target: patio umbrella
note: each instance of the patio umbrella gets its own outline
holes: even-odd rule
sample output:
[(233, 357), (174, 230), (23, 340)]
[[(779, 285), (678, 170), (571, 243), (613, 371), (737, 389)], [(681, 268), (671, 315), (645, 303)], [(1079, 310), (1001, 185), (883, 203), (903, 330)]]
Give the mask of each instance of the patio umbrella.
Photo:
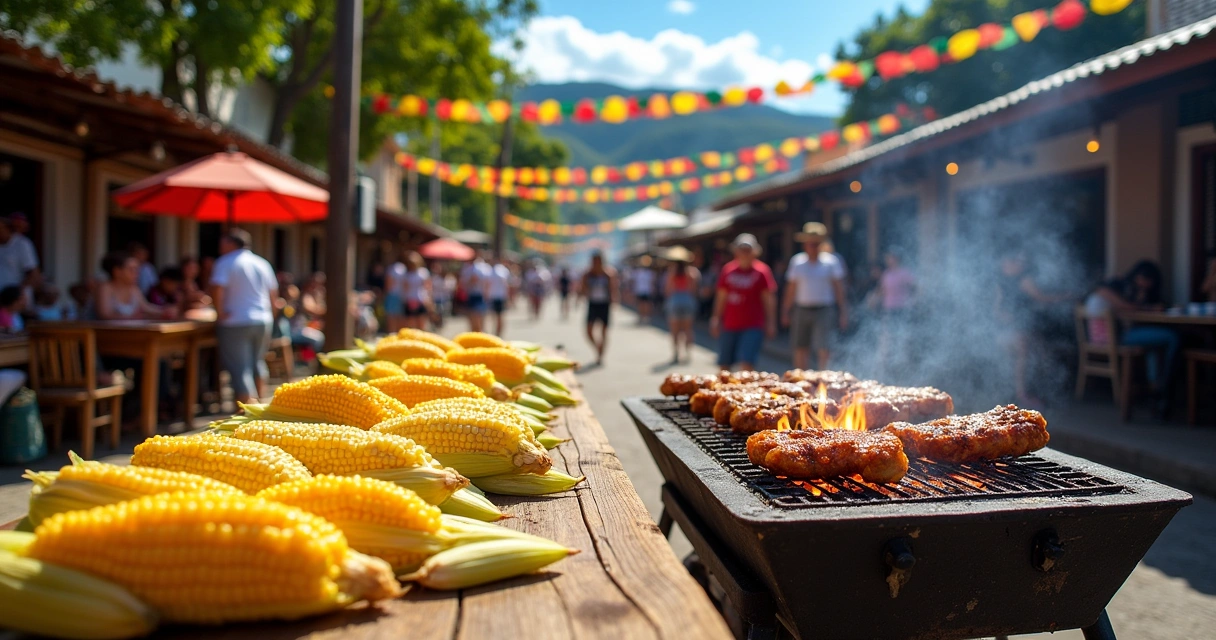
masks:
[(238, 223), (279, 223), (316, 221), (327, 217), (328, 191), (238, 152), (221, 152), (185, 164), (126, 186), (114, 192), (114, 200), (123, 207), (145, 213), (186, 217), (203, 222), (225, 222), (230, 226)]
[(426, 259), (441, 260), (458, 260), (463, 261), (472, 260), (476, 254), (475, 250), (451, 238), (441, 238), (423, 244), (419, 249), (419, 254)]
[(617, 228), (624, 231), (649, 231), (671, 229), (679, 229), (688, 226), (688, 218), (681, 214), (651, 205), (619, 220), (617, 224)]

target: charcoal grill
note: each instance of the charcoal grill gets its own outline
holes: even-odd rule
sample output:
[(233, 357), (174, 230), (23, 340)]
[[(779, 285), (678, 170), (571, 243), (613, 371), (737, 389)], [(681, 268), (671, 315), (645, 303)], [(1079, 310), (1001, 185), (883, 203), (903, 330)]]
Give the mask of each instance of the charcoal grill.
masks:
[(970, 638), (1083, 628), (1088, 638), (1114, 638), (1103, 609), (1177, 511), (1192, 501), (1187, 493), (1047, 449), (1028, 456), (955, 466), (912, 460), (908, 475), (896, 485), (877, 485), (850, 478), (805, 482), (778, 478), (747, 460), (745, 438), (688, 411), (686, 399), (633, 398), (623, 401), (666, 480), (664, 527), (677, 518), (713, 576), (747, 608), (744, 618), (761, 630), (766, 610), (791, 635), (801, 638)]

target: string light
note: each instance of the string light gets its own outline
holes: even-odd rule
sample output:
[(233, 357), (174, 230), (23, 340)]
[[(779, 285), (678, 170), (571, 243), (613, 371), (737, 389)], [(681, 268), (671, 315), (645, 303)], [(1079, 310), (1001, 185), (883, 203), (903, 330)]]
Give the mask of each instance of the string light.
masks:
[(952, 176), (957, 174), (959, 170), (958, 164), (954, 162), (951, 162), (947, 164), (945, 169), (947, 174)]
[(1086, 144), (1086, 150), (1090, 153), (1096, 153), (1100, 148), (1100, 144), (1096, 137), (1089, 140)]
[(862, 185), (860, 181), (853, 180), (849, 185), (850, 191), (854, 193), (859, 193), (862, 189)]
[(74, 131), (76, 135), (82, 138), (88, 136), (90, 129), (88, 123), (82, 120), (75, 125)]

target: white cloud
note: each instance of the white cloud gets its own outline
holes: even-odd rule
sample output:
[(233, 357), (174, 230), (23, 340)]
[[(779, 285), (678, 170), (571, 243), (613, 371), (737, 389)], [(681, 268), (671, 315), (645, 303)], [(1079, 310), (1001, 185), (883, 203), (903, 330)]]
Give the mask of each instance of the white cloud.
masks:
[(672, 0), (666, 5), (669, 12), (682, 15), (687, 15), (693, 13), (695, 10), (695, 4), (689, 0)]

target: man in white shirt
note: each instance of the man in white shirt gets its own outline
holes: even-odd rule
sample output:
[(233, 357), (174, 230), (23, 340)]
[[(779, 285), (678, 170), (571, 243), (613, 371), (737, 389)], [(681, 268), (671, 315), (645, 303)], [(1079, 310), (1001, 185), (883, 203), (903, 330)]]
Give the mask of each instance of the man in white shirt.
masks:
[(30, 226), (28, 218), (24, 212), (15, 212), (9, 215), (9, 220), (13, 235), (13, 242), (17, 243), (25, 253), (24, 264), (33, 265), (26, 274), (24, 289), (27, 307), (32, 309), (34, 302), (34, 289), (41, 284), (40, 262), (33, 242), (28, 236)]
[(803, 243), (805, 253), (791, 258), (786, 277), (787, 282), (782, 311), (782, 325), (790, 328), (790, 339), (793, 350), (793, 367), (802, 369), (808, 366), (810, 352), (814, 350), (817, 357), (817, 368), (821, 370), (827, 367), (831, 344), (836, 329), (844, 330), (848, 323), (848, 311), (844, 288), (845, 271), (842, 263), (835, 255), (821, 250), (827, 240), (826, 226), (817, 222), (808, 222), (795, 238)]
[(264, 387), (268, 374), (264, 358), (271, 333), (275, 304), (278, 298), (276, 273), (268, 262), (247, 248), (250, 243), (249, 233), (239, 229), (231, 229), (220, 241), (221, 256), (215, 263), (211, 279), (211, 295), (218, 313), (217, 340), (221, 364), (230, 376), (235, 398), (238, 402), (249, 403), (255, 390), (259, 398), (266, 396)]
[(31, 249), (21, 242), (21, 238), (13, 233), (12, 226), (8, 220), (0, 220), (0, 289), (10, 286), (24, 287), (29, 285), (37, 270), (38, 265), (36, 257)]
[(495, 258), (493, 266), (487, 283), (487, 296), (489, 300), (490, 310), (494, 317), (495, 323), (495, 334), (502, 337), (504, 330), (504, 314), (507, 300), (510, 296), (512, 276), (511, 270), (502, 262), (501, 258)]
[(148, 292), (159, 280), (159, 275), (157, 269), (150, 261), (150, 253), (146, 246), (138, 242), (130, 242), (127, 247), (127, 253), (136, 259), (139, 263), (139, 270), (137, 283), (141, 291), (146, 296)]
[(472, 262), (465, 265), (461, 269), (459, 281), (460, 287), (466, 294), (465, 304), (466, 314), (468, 318), (470, 331), (479, 332), (483, 330), (483, 321), (487, 305), (487, 290), (493, 269), (484, 259), (480, 250)]

